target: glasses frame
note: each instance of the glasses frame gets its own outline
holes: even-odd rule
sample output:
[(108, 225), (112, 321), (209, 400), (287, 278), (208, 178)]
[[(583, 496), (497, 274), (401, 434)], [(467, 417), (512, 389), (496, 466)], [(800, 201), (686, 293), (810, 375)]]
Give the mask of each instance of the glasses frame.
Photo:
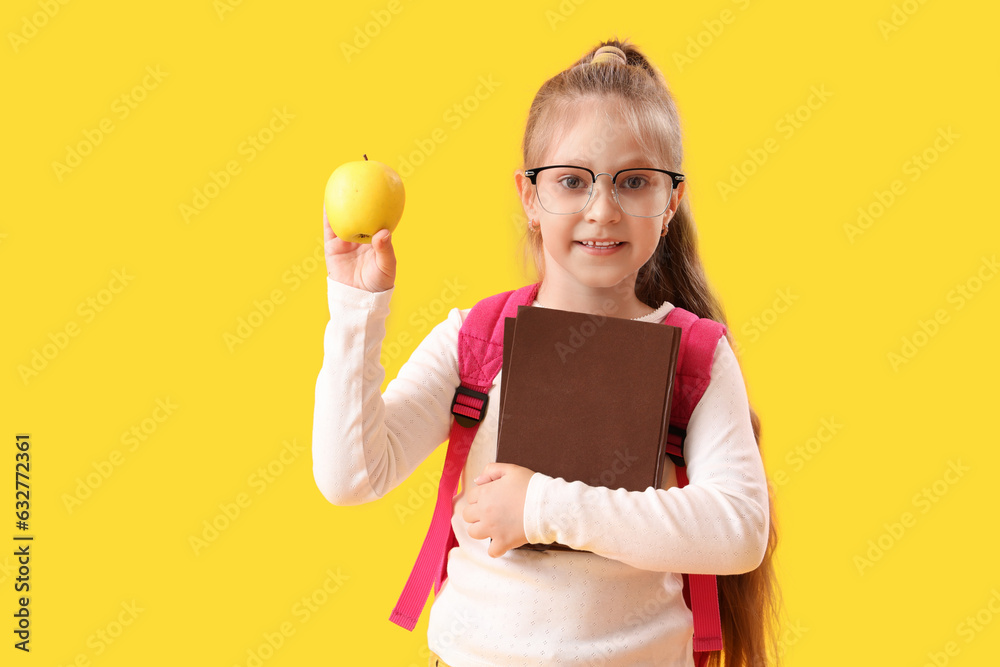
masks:
[[(620, 170), (613, 175), (608, 172), (594, 172), (588, 168), (575, 165), (550, 165), (542, 167), (524, 170), (524, 174), (528, 178), (535, 189), (536, 198), (544, 210), (555, 215), (573, 215), (579, 213), (587, 208), (592, 200), (597, 177), (601, 175), (607, 175), (612, 178), (612, 192), (614, 200), (624, 214), (636, 217), (655, 218), (664, 214), (669, 207), (672, 196), (678, 185), (685, 180), (684, 174), (667, 170), (646, 167), (638, 168), (629, 168)], [(671, 188), (667, 204), (662, 212), (649, 216), (634, 215), (625, 211), (619, 200), (616, 181), (619, 175), (630, 171), (654, 171), (666, 174), (671, 177)], [(588, 194), (588, 199), (579, 210), (568, 213), (555, 213), (545, 208), (538, 196), (536, 179), (539, 173), (545, 170), (554, 168), (569, 168), (578, 169), (588, 172), (592, 177), (592, 182)]]

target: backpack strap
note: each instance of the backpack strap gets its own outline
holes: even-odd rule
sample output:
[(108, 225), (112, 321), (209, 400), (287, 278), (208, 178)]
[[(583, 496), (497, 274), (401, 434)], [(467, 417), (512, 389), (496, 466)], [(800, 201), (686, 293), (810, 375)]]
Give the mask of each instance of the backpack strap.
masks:
[(446, 458), (430, 527), (413, 568), (389, 620), (408, 630), (413, 630), (424, 607), (432, 584), (436, 595), (447, 577), (447, 554), (458, 543), (451, 525), (454, 496), (474, 438), (487, 408), (489, 390), (502, 365), (504, 317), (516, 317), (518, 305), (530, 305), (534, 300), (540, 284), (536, 283), (518, 289), (491, 296), (477, 303), (470, 311), (461, 326), (458, 339), (459, 386), (452, 401), (452, 421)]
[[(668, 455), (675, 464), (678, 488), (688, 485), (683, 449), (686, 430), (692, 413), (710, 383), (714, 353), (720, 339), (726, 332), (725, 325), (706, 318), (700, 318), (691, 312), (675, 307), (667, 315), (664, 324), (678, 327), (682, 330), (668, 435)], [(700, 666), (707, 661), (708, 652), (722, 650), (722, 638), (716, 575), (684, 575), (684, 599), (693, 613), (695, 663)]]

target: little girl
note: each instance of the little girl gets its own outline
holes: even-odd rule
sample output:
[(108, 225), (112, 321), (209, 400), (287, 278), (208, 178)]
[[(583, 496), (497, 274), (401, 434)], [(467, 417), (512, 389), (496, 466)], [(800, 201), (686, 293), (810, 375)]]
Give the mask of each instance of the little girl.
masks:
[[(447, 509), (455, 539), (447, 553), (447, 576), (430, 609), (428, 636), (432, 664), (459, 667), (534, 665), (693, 665), (693, 616), (684, 599), (682, 573), (717, 574), (724, 652), (698, 654), (716, 665), (756, 667), (770, 659), (775, 611), (771, 559), (775, 538), (768, 487), (758, 447), (759, 429), (728, 334), (719, 337), (711, 362), (711, 380), (690, 416), (684, 448), (688, 485), (680, 489), (671, 463), (661, 488), (635, 492), (573, 483), (495, 460), (500, 376), (489, 391), (489, 403), (461, 473), (461, 490)], [(684, 194), (679, 119), (661, 73), (628, 41), (605, 41), (541, 87), (529, 111), (523, 145), (523, 167), (513, 175), (529, 223), (525, 232), (540, 278), (532, 305), (660, 323), (675, 306), (725, 325), (722, 307), (711, 292), (697, 254), (695, 228)], [(313, 442), (314, 476), (326, 499), (341, 506), (377, 500), (398, 485), (450, 435), (454, 391), (459, 384), (458, 336), (469, 309), (455, 309), (426, 336), (381, 395), (380, 351), (395, 278), (395, 257), (388, 230), (376, 232), (370, 245), (345, 242), (335, 237), (324, 215), (330, 318), (325, 334), (325, 358), (317, 381)], [(522, 544), (556, 542), (575, 548), (576, 552), (514, 549)]]

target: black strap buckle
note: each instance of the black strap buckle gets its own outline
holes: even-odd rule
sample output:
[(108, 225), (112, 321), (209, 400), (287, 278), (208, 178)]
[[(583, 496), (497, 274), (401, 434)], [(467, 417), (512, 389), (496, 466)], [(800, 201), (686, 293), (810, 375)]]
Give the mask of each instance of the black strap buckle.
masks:
[[(460, 385), (457, 389), (451, 405), (451, 411), (456, 421), (464, 427), (471, 428), (479, 424), (485, 414), (488, 402), (488, 395), (468, 388), (464, 386)], [(473, 417), (466, 414), (456, 412), (455, 409), (460, 394), (482, 401), (482, 405), (478, 410), (479, 412), (478, 417)], [(463, 402), (460, 406), (467, 410), (476, 410), (476, 408)]]
[(684, 467), (686, 464), (683, 455), (683, 450), (684, 440), (686, 436), (686, 430), (669, 424), (668, 432), (667, 455), (674, 464), (679, 467)]

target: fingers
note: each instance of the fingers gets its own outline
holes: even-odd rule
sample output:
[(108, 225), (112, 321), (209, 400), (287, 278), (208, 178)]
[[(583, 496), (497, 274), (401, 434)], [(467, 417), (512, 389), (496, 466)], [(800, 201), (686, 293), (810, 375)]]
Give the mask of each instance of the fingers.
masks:
[(490, 539), (488, 554), (493, 558), (497, 558), (505, 554), (510, 549), (510, 544), (496, 533), (501, 532), (493, 522), (485, 520), (482, 516), (478, 506), (469, 504), (463, 511), (462, 515), (467, 524), (467, 534), (472, 538), (477, 540)]
[(478, 522), (477, 513), (473, 510), (471, 506), (467, 506), (463, 511), (462, 515), (464, 520), (470, 525), (469, 532), (472, 536), (472, 526)]
[(385, 260), (390, 260), (395, 261), (390, 231), (386, 229), (380, 229), (372, 236), (372, 244), (378, 256)]
[(482, 522), (468, 523), (467, 531), (468, 535), (474, 539), (486, 539), (490, 537), (488, 531), (483, 527)]
[(470, 512), (467, 507), (463, 512), (463, 516), (468, 524), (467, 532), (470, 537), (477, 540), (490, 539), (488, 554), (494, 558), (501, 556), (508, 550), (506, 546), (503, 546), (497, 535), (491, 534), (490, 526), (486, 525), (484, 521), (474, 520), (475, 512)]
[(508, 550), (507, 546), (496, 539), (491, 539), (490, 545), (487, 552), (492, 558), (498, 558), (504, 555)]
[(463, 510), (462, 514), (465, 521), (471, 524), (479, 522), (481, 518), (480, 513), (480, 508), (477, 504), (479, 500), (479, 489), (473, 486), (465, 492), (466, 502), (466, 506)]
[(357, 247), (357, 243), (347, 241), (340, 239), (332, 229), (329, 223), (324, 203), (323, 213), (324, 225), (324, 246), (326, 254), (330, 256), (351, 251), (353, 248)]
[(379, 279), (381, 285), (380, 289), (384, 290), (392, 287), (395, 281), (396, 267), (396, 259), (392, 245), (391, 238), (391, 233), (385, 229), (380, 229), (372, 238), (372, 245), (375, 253), (374, 260), (375, 266), (383, 277)]
[(324, 233), (324, 242), (329, 241), (336, 237), (329, 223), (325, 207), (325, 203), (324, 201), (323, 211)]
[(473, 480), (477, 485), (487, 484), (487, 483), (498, 480), (504, 476), (507, 472), (506, 464), (493, 462), (486, 465), (481, 474)]

